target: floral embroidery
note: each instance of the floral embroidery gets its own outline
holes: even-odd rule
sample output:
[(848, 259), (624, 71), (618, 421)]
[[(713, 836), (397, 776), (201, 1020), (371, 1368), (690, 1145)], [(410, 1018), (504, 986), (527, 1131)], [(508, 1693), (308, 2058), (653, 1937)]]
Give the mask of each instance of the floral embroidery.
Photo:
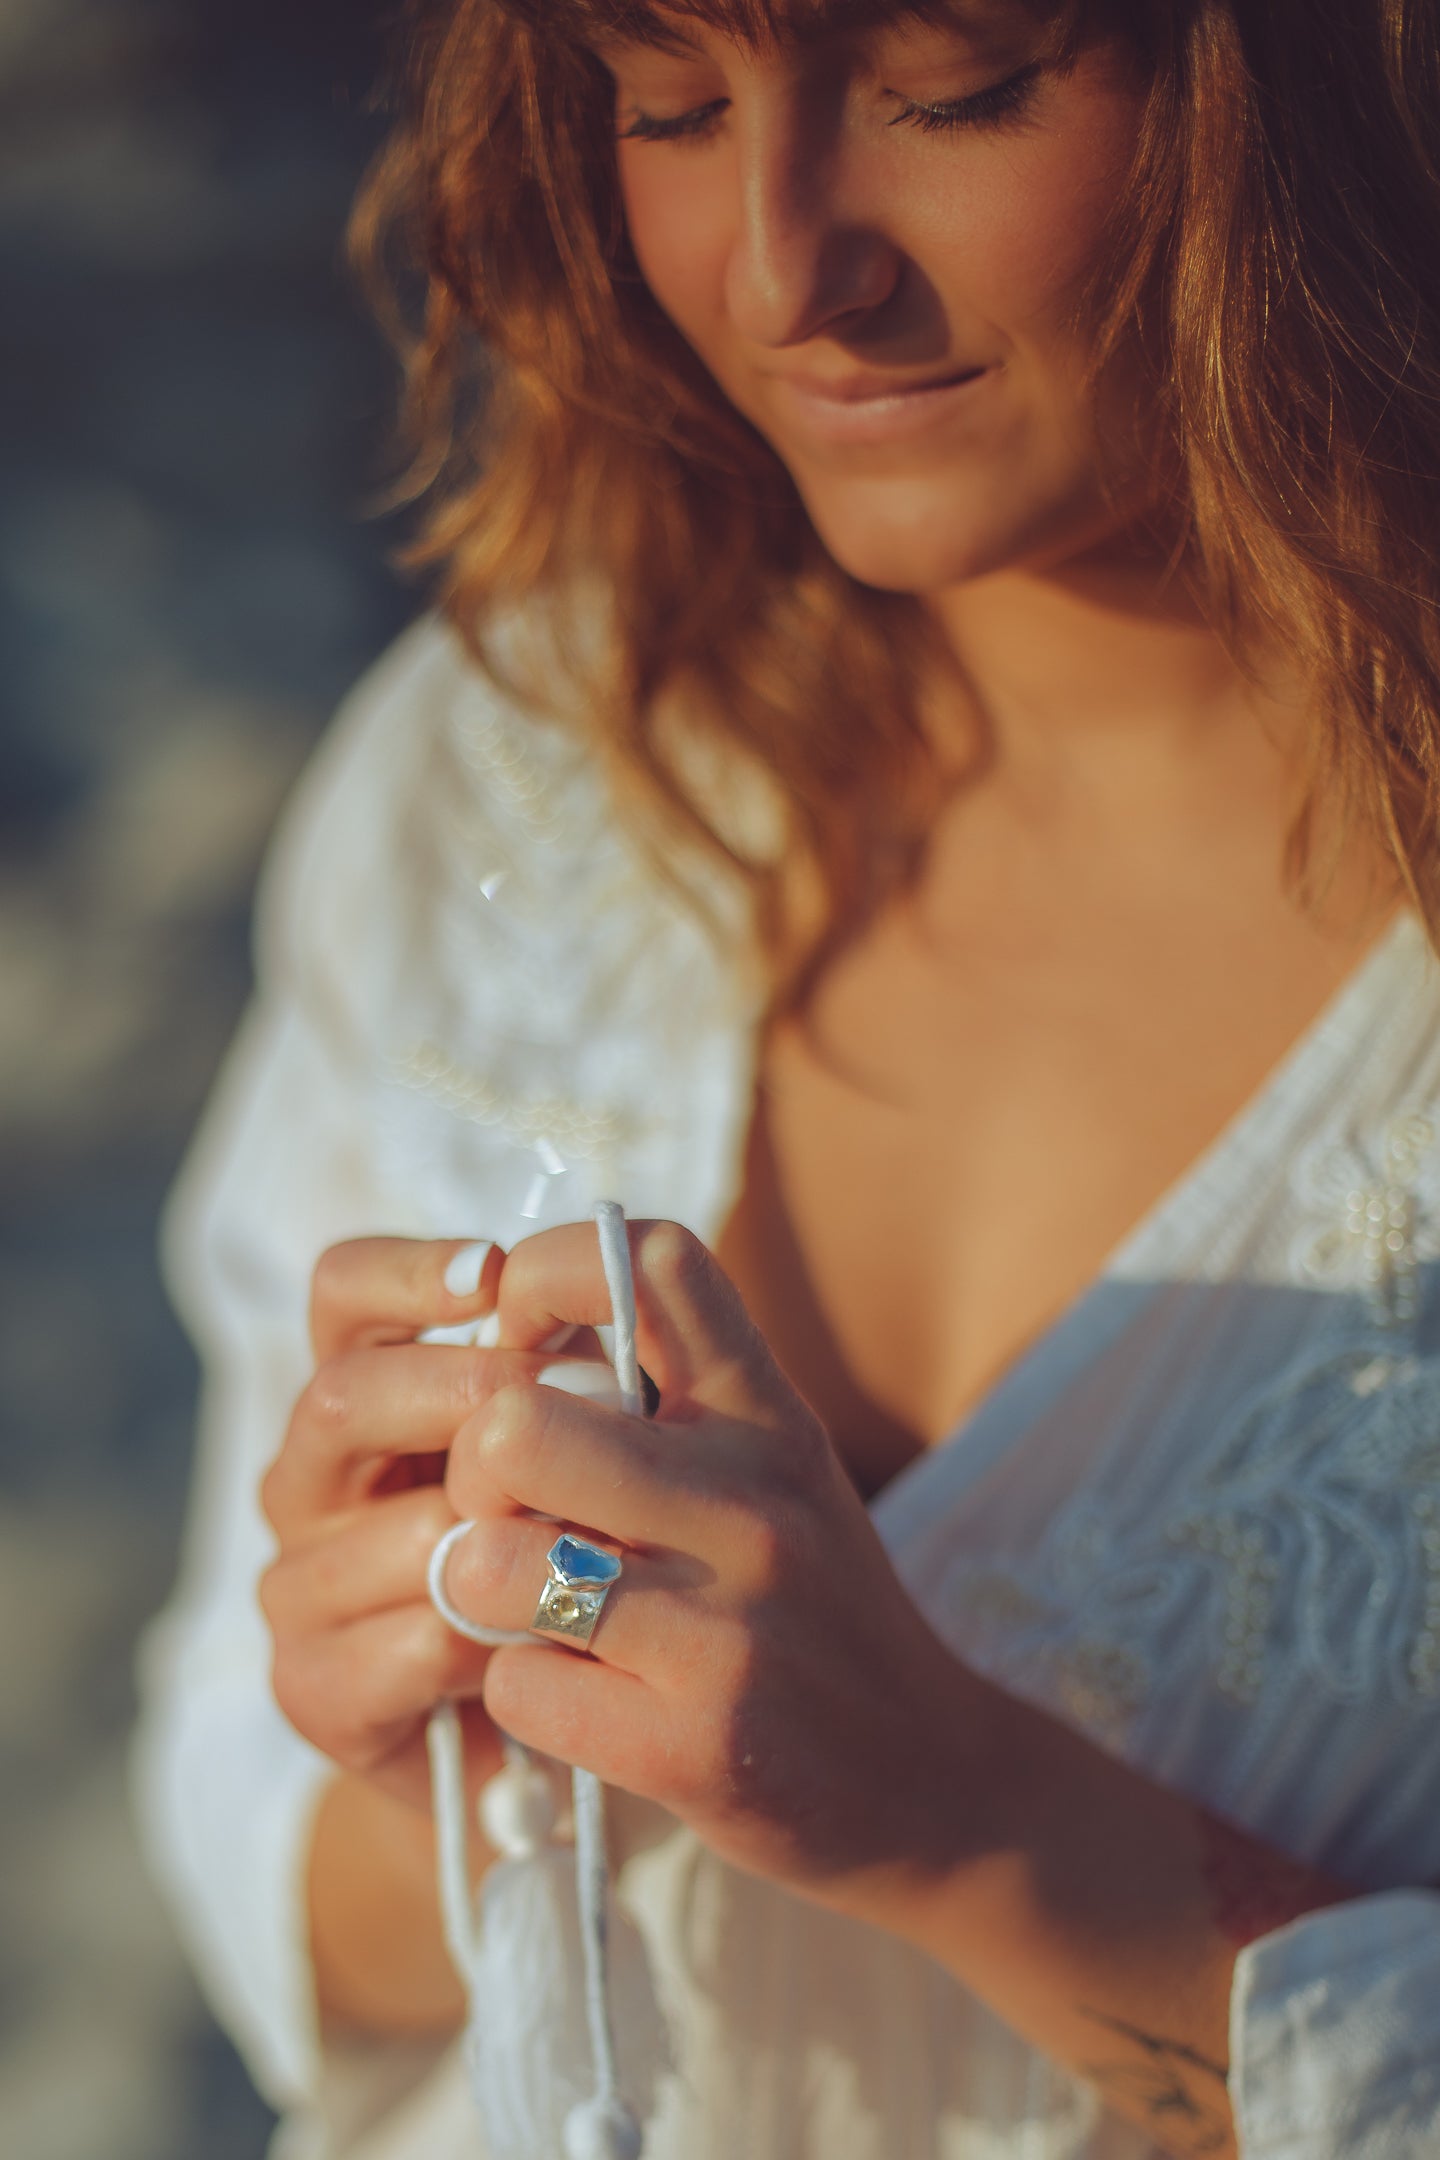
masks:
[(557, 1097), (524, 1097), (496, 1086), (480, 1074), (461, 1067), (433, 1043), (419, 1044), (396, 1062), (396, 1078), (437, 1101), (453, 1113), (482, 1126), (502, 1129), (519, 1144), (533, 1147), (541, 1159), (541, 1171), (550, 1177), (564, 1173), (566, 1156), (600, 1160), (614, 1156), (639, 1138), (638, 1122), (615, 1110), (593, 1111), (569, 1099)]
[(1417, 1316), (1419, 1261), (1440, 1255), (1435, 1218), (1435, 1195), (1419, 1191), (1423, 1171), (1433, 1175), (1436, 1126), (1433, 1114), (1413, 1109), (1396, 1115), (1385, 1128), (1377, 1149), (1365, 1149), (1357, 1142), (1331, 1142), (1300, 1160), (1295, 1183), (1301, 1200), (1329, 1218), (1318, 1232), (1308, 1229), (1296, 1243), (1300, 1273), (1329, 1287), (1360, 1287), (1377, 1322), (1388, 1327), (1406, 1326)]
[(1217, 1434), (1214, 1451), (1166, 1520), (1128, 1532), (1112, 1503), (1090, 1491), (1060, 1512), (1039, 1550), (1021, 1562), (961, 1560), (946, 1579), (942, 1619), (957, 1647), (1003, 1683), (1052, 1702), (1102, 1742), (1122, 1746), (1137, 1717), (1197, 1659), (1230, 1703), (1253, 1709), (1274, 1685), (1290, 1688), (1301, 1674), (1333, 1701), (1431, 1702), (1440, 1696), (1440, 1361), (1380, 1354), (1362, 1338), (1316, 1350), (1243, 1400)]
[(1193, 1505), (1166, 1528), (1171, 1545), (1200, 1555), (1219, 1598), (1216, 1685), (1242, 1704), (1258, 1700), (1282, 1639), (1286, 1655), (1336, 1698), (1356, 1701), (1381, 1689), (1396, 1697), (1440, 1694), (1440, 1370), (1413, 1357), (1385, 1360), (1359, 1346), (1315, 1355), (1239, 1408)]

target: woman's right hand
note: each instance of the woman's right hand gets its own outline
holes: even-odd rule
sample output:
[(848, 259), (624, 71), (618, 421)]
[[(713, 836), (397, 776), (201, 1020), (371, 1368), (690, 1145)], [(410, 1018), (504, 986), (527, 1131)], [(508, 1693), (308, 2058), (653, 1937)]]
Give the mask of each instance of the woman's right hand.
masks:
[(443, 1696), (458, 1699), (465, 1731), (468, 1778), (478, 1788), (500, 1764), (500, 1741), (478, 1698), (490, 1652), (453, 1633), (430, 1605), (426, 1571), (435, 1544), (455, 1518), (442, 1489), (446, 1455), (456, 1431), (498, 1381), (497, 1362), (528, 1376), (544, 1358), (419, 1340), (426, 1330), (477, 1320), (492, 1311), (504, 1256), (500, 1248), (373, 1237), (338, 1245), (323, 1254), (313, 1276), (310, 1323), (316, 1369), (296, 1405), (282, 1446), (264, 1481), (261, 1498), (280, 1550), (261, 1582), (261, 1603), (274, 1637), (273, 1687), (280, 1707), (302, 1736), (344, 1768), (420, 1809), (429, 1810), (429, 1780), (424, 1734), (426, 1715)]

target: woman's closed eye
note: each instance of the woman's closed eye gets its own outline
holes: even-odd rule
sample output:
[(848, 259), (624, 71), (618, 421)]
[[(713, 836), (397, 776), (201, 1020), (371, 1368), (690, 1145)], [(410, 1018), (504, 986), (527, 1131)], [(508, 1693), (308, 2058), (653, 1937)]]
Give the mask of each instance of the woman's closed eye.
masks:
[(635, 110), (629, 125), (620, 130), (620, 139), (643, 141), (678, 141), (699, 139), (711, 133), (731, 101), (721, 96), (673, 117), (662, 117)]
[[(1043, 69), (1039, 62), (1031, 62), (998, 81), (970, 94), (943, 100), (918, 100), (889, 89), (882, 94), (899, 106), (887, 124), (912, 126), (928, 133), (1001, 126), (1024, 115)], [(703, 140), (713, 134), (731, 101), (719, 96), (674, 116), (654, 115), (632, 108), (629, 124), (620, 130), (620, 139), (647, 142), (689, 142)]]
[(941, 132), (970, 128), (998, 127), (1023, 116), (1030, 104), (1042, 71), (1041, 62), (1031, 62), (998, 81), (976, 92), (953, 99), (928, 101), (906, 98), (892, 91), (886, 95), (897, 98), (901, 109), (892, 116), (889, 125), (911, 125), (925, 132)]

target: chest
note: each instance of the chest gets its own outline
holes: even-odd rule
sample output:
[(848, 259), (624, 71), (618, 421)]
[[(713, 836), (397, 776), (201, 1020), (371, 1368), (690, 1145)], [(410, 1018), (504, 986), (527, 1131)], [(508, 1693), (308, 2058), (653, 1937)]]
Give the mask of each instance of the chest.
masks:
[(718, 1250), (788, 1372), (822, 1417), (868, 1493), (945, 1434), (1093, 1279), (1111, 1253), (1251, 1098), (1358, 961), (1363, 940), (1323, 935), (1279, 898), (1269, 909), (1151, 913), (1081, 902), (1068, 914), (1018, 915), (975, 936), (935, 937), (919, 917), (902, 909), (878, 925), (831, 976), (810, 1015), (772, 1031), (761, 1063), (742, 1186)]

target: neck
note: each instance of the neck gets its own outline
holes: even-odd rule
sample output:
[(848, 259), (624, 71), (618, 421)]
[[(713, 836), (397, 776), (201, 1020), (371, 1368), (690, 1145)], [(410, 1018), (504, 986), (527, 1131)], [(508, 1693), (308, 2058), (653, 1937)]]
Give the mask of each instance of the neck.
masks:
[[(1103, 856), (1117, 875), (1141, 857), (1233, 866), (1248, 854), (1280, 876), (1286, 841), (1312, 775), (1312, 704), (1300, 672), (1277, 662), (1246, 671), (1196, 608), (1183, 579), (1143, 550), (1112, 545), (1048, 571), (1008, 569), (940, 595), (928, 603), (955, 659), (960, 677), (930, 708), (937, 747), (967, 779), (946, 818), (989, 816), (1023, 846), (1028, 842), (1063, 881), (1066, 863)], [(1399, 890), (1388, 851), (1358, 830), (1329, 827), (1336, 803), (1319, 800), (1312, 832), (1323, 865), (1319, 906), (1340, 925), (1372, 924), (1395, 906)]]
[(1265, 739), (1274, 755), (1287, 763), (1304, 749), (1304, 689), (1280, 676), (1263, 686), (1239, 667), (1214, 629), (1204, 621), (1180, 574), (1140, 542), (1115, 541), (1051, 570), (1006, 570), (943, 593), (929, 603), (981, 718), (993, 769), (1030, 784), (1077, 782), (1123, 760), (1130, 771), (1192, 765), (1240, 736)]

